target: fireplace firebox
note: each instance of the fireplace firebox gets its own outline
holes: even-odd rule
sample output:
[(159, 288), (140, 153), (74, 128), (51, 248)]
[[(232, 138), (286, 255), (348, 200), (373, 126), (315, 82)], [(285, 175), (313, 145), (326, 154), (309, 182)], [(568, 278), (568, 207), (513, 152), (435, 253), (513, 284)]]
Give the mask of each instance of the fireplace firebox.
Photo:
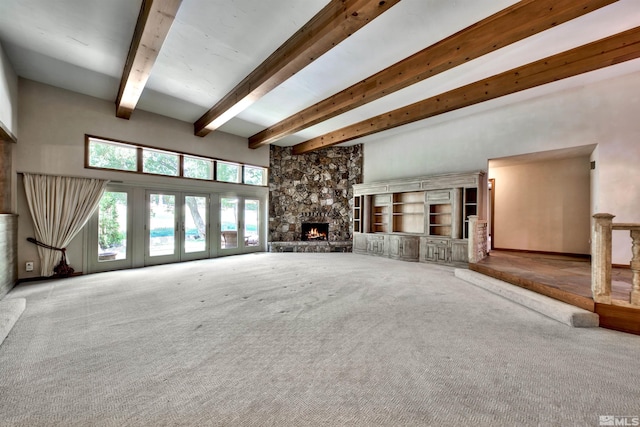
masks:
[(302, 223), (302, 241), (324, 241), (328, 240), (329, 227), (329, 223), (315, 223), (310, 222), (306, 223)]

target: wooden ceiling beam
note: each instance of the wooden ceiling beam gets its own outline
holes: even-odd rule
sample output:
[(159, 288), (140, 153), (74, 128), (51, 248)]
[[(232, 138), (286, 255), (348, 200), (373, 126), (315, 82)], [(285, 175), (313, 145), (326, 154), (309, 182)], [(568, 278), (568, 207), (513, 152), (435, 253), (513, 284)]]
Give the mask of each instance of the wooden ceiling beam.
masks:
[(143, 0), (141, 8), (123, 72), (116, 101), (116, 116), (120, 118), (129, 119), (139, 100), (164, 41), (174, 20), (182, 0)]
[(493, 76), (389, 112), (374, 117), (298, 144), (293, 147), (293, 154), (301, 154), (338, 144), (462, 108), (588, 72), (620, 63), (640, 57), (640, 26), (632, 29), (508, 71)]
[(249, 148), (256, 148), (273, 142), (387, 95), (523, 39), (613, 3), (618, 0), (523, 0), (446, 38), (399, 62), (289, 117), (249, 138)]
[(332, 0), (326, 6), (217, 103), (194, 123), (194, 134), (203, 137), (220, 126), (335, 46), (400, 1), (401, 0)]

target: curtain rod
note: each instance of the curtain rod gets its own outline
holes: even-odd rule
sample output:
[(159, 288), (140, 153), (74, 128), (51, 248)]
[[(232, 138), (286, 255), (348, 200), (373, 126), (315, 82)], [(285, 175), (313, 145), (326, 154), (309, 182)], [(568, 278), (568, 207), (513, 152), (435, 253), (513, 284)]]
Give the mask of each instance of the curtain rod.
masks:
[(34, 172), (26, 172), (16, 171), (17, 175), (22, 175), (26, 174), (37, 175), (49, 176), (58, 177), (70, 178), (89, 179), (94, 179), (105, 180), (109, 182), (119, 182), (108, 179), (92, 177), (81, 176), (67, 175), (63, 175)]

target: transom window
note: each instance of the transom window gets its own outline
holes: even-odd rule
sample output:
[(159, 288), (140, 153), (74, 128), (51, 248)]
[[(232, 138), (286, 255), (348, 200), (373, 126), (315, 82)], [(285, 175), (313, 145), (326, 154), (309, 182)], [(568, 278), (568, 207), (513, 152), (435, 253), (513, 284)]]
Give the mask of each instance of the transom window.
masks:
[(225, 162), (217, 161), (217, 178), (219, 181), (236, 183), (241, 182), (241, 165), (234, 163)]
[(169, 152), (145, 148), (143, 148), (143, 172), (146, 173), (173, 176), (179, 176), (179, 168), (180, 158), (178, 154)]
[(85, 154), (85, 168), (107, 169), (139, 173), (161, 175), (204, 180), (214, 180), (223, 182), (262, 186), (267, 186), (267, 168), (188, 154), (180, 152), (165, 150), (101, 138), (86, 135)]

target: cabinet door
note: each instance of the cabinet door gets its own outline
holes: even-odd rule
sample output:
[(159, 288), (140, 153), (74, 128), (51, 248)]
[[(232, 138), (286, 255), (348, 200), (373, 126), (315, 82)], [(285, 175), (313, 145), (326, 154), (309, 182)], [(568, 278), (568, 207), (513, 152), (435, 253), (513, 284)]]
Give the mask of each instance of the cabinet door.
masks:
[(401, 241), (399, 236), (395, 236), (391, 235), (393, 236), (389, 236), (389, 256), (397, 259), (401, 257), (401, 251), (402, 253), (401, 245)]
[(452, 241), (451, 254), (451, 261), (456, 262), (468, 262), (468, 245), (467, 241)]
[(432, 262), (449, 263), (451, 259), (451, 249), (450, 240), (446, 239), (420, 238), (420, 261)]
[(389, 257), (409, 261), (417, 261), (419, 257), (419, 238), (416, 236), (405, 236), (391, 235), (389, 238)]
[(450, 246), (447, 244), (437, 244), (436, 247), (436, 258), (437, 262), (448, 263), (451, 261), (451, 255)]
[(402, 249), (401, 253), (402, 259), (406, 260), (417, 261), (419, 258), (419, 238), (415, 237), (404, 237), (402, 240)]
[(364, 234), (359, 233), (355, 233), (353, 236), (353, 251), (357, 253), (366, 253), (367, 249), (367, 236)]
[(438, 245), (434, 243), (427, 243), (425, 247), (426, 249), (424, 256), (424, 260), (432, 262), (437, 262), (438, 250)]
[(381, 256), (385, 255), (385, 241), (384, 236), (371, 235), (367, 235), (367, 253), (374, 255), (381, 255)]

